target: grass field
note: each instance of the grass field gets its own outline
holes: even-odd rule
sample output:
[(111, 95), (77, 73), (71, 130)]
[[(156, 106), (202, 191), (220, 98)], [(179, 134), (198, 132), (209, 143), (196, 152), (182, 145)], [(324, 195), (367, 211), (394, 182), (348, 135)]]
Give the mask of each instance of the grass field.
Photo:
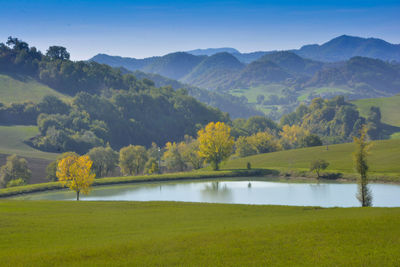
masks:
[(31, 78), (25, 76), (23, 77), (13, 77), (4, 74), (0, 74), (0, 102), (8, 104), (11, 103), (26, 102), (24, 101), (40, 102), (43, 97), (47, 95), (53, 95), (65, 100), (70, 98), (52, 89), (47, 86), (40, 83)]
[(380, 108), (382, 116), (382, 122), (395, 126), (400, 126), (400, 94), (392, 97), (379, 98), (365, 99), (359, 100), (352, 102), (356, 105), (362, 116), (367, 117), (370, 106), (376, 106)]
[(307, 207), (264, 206), (159, 202), (100, 202), (0, 201), (0, 261), (2, 266), (166, 266), (313, 266), (400, 266), (400, 208), (338, 208), (326, 209)]
[[(250, 162), (253, 168), (278, 169), (308, 170), (311, 162), (316, 159), (324, 159), (330, 163), (327, 171), (331, 172), (350, 173), (354, 173), (352, 157), (352, 153), (354, 150), (354, 146), (351, 142), (347, 144), (330, 145), (328, 149), (324, 146), (290, 150), (276, 152), (256, 155), (244, 158), (240, 158), (232, 159), (222, 166), (222, 169), (242, 169), (246, 167), (247, 162)], [(371, 155), (369, 156), (370, 174), (373, 175), (393, 176), (393, 180), (400, 181), (400, 139), (393, 140), (375, 141), (371, 149)]]
[(24, 141), (38, 134), (38, 130), (37, 126), (0, 126), (0, 154), (15, 154), (26, 157), (37, 158), (41, 158), (50, 160), (54, 160), (57, 156), (57, 154), (53, 153), (42, 152), (42, 151), (35, 149), (24, 143)]

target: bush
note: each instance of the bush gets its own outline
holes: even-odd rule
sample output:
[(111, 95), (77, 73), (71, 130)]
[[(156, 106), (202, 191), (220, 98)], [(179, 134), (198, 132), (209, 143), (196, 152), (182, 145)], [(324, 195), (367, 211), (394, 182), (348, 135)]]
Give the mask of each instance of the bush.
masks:
[(12, 187), (24, 185), (26, 184), (25, 180), (21, 178), (17, 178), (19, 179), (15, 179), (8, 182), (6, 187)]

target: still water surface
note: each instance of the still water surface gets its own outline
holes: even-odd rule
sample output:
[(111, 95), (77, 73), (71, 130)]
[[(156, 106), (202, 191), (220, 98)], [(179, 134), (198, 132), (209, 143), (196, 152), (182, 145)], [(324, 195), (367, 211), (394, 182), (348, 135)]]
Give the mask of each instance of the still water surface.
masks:
[[(357, 192), (357, 185), (349, 183), (300, 183), (280, 182), (264, 180), (248, 180), (222, 179), (224, 180), (202, 181), (168, 182), (147, 183), (112, 186), (95, 187), (88, 196), (81, 196), (81, 200), (90, 201), (174, 201), (250, 204), (292, 205), (298, 206), (347, 207), (354, 207), (360, 205), (355, 196)], [(400, 207), (400, 185), (386, 184), (370, 184), (370, 188), (373, 194), (373, 206), (384, 207)], [(70, 200), (74, 200), (75, 196), (74, 192), (64, 190), (44, 193), (31, 194), (20, 198), (27, 199)]]

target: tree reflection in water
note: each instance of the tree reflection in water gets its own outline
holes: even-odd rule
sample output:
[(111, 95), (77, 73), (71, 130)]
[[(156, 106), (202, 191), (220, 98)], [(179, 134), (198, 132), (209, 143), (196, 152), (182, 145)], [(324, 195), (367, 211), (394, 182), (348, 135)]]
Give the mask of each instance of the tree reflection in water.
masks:
[(220, 182), (216, 181), (205, 185), (204, 189), (201, 192), (202, 197), (202, 201), (207, 202), (219, 202), (224, 201), (228, 202), (232, 201), (233, 197), (232, 194), (231, 189), (228, 188), (226, 184), (221, 184)]

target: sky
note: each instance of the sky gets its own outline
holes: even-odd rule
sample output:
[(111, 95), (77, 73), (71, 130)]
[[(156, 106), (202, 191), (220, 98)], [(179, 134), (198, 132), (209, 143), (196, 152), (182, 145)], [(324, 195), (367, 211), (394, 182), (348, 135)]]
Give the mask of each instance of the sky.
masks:
[(333, 1), (329, 0), (309, 1), (280, 0), (272, 1), (181, 1), (89, 0), (82, 1), (66, 0), (24, 0), (12, 1), (0, 0), (0, 42), (5, 42), (8, 36), (17, 37), (38, 48), (43, 52), (51, 45), (65, 46), (70, 53), (73, 60), (86, 60), (99, 53), (139, 58), (162, 55), (177, 51), (185, 51), (200, 48), (232, 47), (244, 52), (295, 49), (307, 44), (321, 44), (343, 34), (364, 37), (373, 37), (380, 38), (392, 43), (400, 44), (400, 0)]

